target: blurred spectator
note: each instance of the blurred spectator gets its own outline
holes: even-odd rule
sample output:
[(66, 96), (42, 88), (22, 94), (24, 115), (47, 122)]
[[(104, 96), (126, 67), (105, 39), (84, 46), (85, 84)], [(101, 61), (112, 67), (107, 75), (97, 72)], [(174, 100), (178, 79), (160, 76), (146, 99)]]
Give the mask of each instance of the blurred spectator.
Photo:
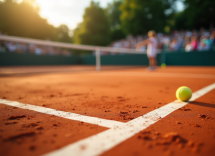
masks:
[(16, 50), (16, 46), (14, 42), (9, 42), (7, 43), (7, 47), (9, 51), (10, 52), (15, 52)]
[(36, 46), (33, 44), (29, 44), (29, 52), (33, 54), (35, 52)]
[(200, 42), (199, 46), (198, 47), (198, 51), (204, 51), (208, 50), (208, 48), (205, 44), (203, 40), (203, 38)]
[(215, 30), (213, 31), (212, 32), (212, 33), (210, 37), (211, 41), (212, 41), (212, 45), (215, 46)]
[(130, 46), (129, 41), (125, 40), (123, 40), (122, 43), (122, 48), (129, 48)]
[(191, 37), (192, 36), (192, 32), (190, 31), (186, 31), (186, 35), (185, 33), (186, 37)]
[(121, 48), (121, 43), (118, 39), (114, 44), (113, 47), (116, 48)]
[(183, 49), (184, 48), (185, 48), (187, 43), (190, 42), (190, 37), (185, 36), (184, 40), (183, 40), (181, 45)]
[(204, 28), (201, 28), (200, 31), (200, 35), (199, 33), (200, 37), (205, 35), (205, 31)]
[(170, 43), (169, 48), (170, 50), (175, 51), (179, 50), (179, 45), (177, 39), (172, 39), (174, 40)]
[(41, 46), (37, 46), (35, 49), (35, 54), (37, 55), (41, 55), (42, 53), (42, 51)]
[(16, 50), (14, 50), (18, 53), (23, 53), (24, 52), (22, 48), (22, 45), (20, 43), (16, 43)]
[(185, 47), (185, 51), (188, 52), (189, 52), (193, 50), (192, 42), (188, 41), (187, 42)]
[(209, 37), (210, 36), (207, 36), (202, 39), (204, 43), (207, 48), (208, 51), (212, 46), (212, 43)]
[(198, 48), (198, 40), (197, 36), (193, 36), (191, 40), (191, 43), (190, 43), (192, 47), (191, 49), (193, 50), (197, 50)]
[(71, 56), (71, 54), (68, 49), (64, 49), (63, 51), (63, 55), (66, 56)]
[(169, 47), (170, 42), (170, 38), (166, 35), (164, 35), (161, 41), (161, 45), (162, 44), (164, 45), (160, 47), (163, 47), (163, 49), (168, 49)]

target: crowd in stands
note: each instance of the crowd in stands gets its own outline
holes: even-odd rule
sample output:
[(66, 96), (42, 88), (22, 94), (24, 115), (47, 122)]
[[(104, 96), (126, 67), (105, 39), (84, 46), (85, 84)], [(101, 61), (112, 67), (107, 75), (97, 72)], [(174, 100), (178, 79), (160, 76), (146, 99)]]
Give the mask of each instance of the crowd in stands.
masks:
[[(209, 50), (214, 49), (215, 43), (215, 29), (211, 29), (210, 31), (206, 31), (203, 27), (200, 31), (192, 30), (194, 31), (182, 31), (184, 30), (178, 31), (172, 31), (172, 33), (168, 35), (166, 34), (161, 33), (157, 33), (158, 44), (158, 48), (161, 49), (168, 51), (184, 51), (188, 52), (195, 51), (205, 51)], [(136, 44), (148, 38), (145, 36), (138, 35), (137, 37), (129, 36), (125, 39), (120, 40), (116, 41), (111, 44), (111, 47), (118, 48), (136, 48)], [(146, 47), (141, 47), (142, 50), (146, 49)]]
[(67, 49), (55, 47), (48, 46), (44, 46), (32, 44), (28, 43), (30, 44), (19, 43), (15, 42), (5, 41), (0, 40), (0, 52), (4, 52), (19, 53), (29, 53), (39, 55), (59, 55), (70, 56), (71, 54), (69, 50)]

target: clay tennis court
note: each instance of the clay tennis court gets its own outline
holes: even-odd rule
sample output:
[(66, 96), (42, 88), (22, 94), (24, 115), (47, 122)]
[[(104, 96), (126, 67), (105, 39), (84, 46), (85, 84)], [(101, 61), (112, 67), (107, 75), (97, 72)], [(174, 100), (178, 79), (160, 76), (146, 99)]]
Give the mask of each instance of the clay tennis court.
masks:
[[(106, 70), (95, 72), (94, 67), (74, 66), (52, 66), (47, 67), (1, 67), (0, 73), (0, 156), (12, 156), (17, 155), (24, 156), (45, 155), (54, 156), (56, 155), (89, 156), (93, 155), (112, 156), (173, 155), (177, 156), (186, 155), (192, 156), (193, 155), (215, 155), (215, 67), (168, 67), (164, 69), (159, 68), (158, 71), (148, 72), (145, 67), (101, 67)], [(189, 102), (185, 103), (176, 101), (175, 92), (181, 86), (188, 86), (193, 92), (193, 96)]]

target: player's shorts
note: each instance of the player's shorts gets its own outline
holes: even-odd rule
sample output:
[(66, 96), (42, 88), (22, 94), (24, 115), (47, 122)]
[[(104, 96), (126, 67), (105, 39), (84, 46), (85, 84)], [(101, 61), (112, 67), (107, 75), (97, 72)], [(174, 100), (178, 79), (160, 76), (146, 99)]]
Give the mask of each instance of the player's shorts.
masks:
[(156, 51), (147, 51), (147, 54), (148, 58), (155, 58), (157, 53)]

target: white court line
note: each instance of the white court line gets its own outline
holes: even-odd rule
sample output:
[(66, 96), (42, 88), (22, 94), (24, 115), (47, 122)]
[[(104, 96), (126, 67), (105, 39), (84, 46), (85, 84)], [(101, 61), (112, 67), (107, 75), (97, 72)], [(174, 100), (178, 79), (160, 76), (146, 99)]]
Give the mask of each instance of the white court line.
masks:
[[(111, 72), (112, 73), (108, 72), (104, 72), (106, 73), (94, 73), (100, 76), (131, 76), (148, 77), (174, 77), (179, 78), (177, 77), (186, 78), (204, 78), (215, 79), (215, 75), (207, 74), (194, 74), (178, 73), (159, 73), (147, 72), (143, 73), (135, 72), (119, 72), (115, 73)], [(93, 75), (95, 74), (91, 74), (89, 75)]]
[(68, 112), (60, 111), (54, 109), (37, 106), (28, 104), (24, 104), (19, 102), (4, 100), (5, 99), (0, 99), (0, 104), (4, 104), (7, 105), (24, 109), (26, 109), (42, 113), (46, 114), (53, 115), (60, 117), (62, 117), (68, 119), (85, 122), (88, 123), (97, 125), (109, 128), (113, 128), (120, 125), (123, 125), (124, 123), (118, 121), (102, 119), (101, 118), (86, 116), (82, 115)]
[[(60, 155), (67, 156), (96, 156), (101, 154), (109, 150), (124, 141), (150, 126), (176, 110), (188, 104), (188, 102), (181, 102), (175, 101), (173, 102), (168, 104), (164, 106), (150, 112), (146, 114), (128, 122), (121, 126), (116, 127), (105, 131), (93, 136), (87, 138), (74, 143), (67, 146), (58, 150), (57, 150), (44, 155), (47, 156), (62, 156)], [(212, 90), (215, 89), (215, 83), (214, 83), (194, 93), (190, 101), (192, 101), (202, 96)]]

